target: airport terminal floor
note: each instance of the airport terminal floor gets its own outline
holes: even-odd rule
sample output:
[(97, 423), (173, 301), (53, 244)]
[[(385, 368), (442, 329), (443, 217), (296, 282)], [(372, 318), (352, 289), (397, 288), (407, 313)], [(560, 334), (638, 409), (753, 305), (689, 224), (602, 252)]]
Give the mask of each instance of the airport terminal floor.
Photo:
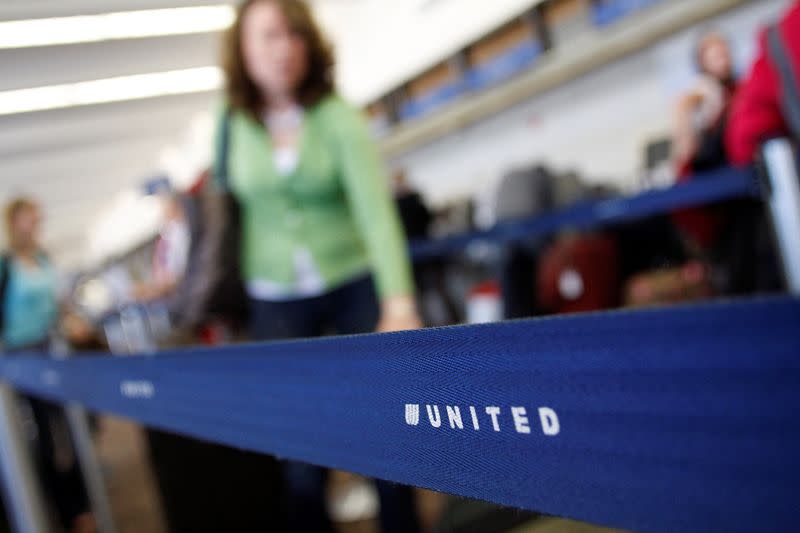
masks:
[(396, 2), (392, 0), (126, 0), (37, 0), (0, 4), (0, 199), (4, 208), (0, 271), (0, 533), (556, 533), (791, 532), (800, 519), (800, 0), (479, 0)]

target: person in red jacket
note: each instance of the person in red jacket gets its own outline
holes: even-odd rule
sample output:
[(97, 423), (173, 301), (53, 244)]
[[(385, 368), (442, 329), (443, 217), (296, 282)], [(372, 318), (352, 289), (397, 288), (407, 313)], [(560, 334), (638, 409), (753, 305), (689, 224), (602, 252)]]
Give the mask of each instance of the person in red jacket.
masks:
[[(725, 167), (729, 164), (725, 147), (725, 134), (731, 102), (738, 86), (735, 74), (732, 52), (729, 41), (722, 33), (712, 30), (701, 35), (697, 42), (694, 57), (699, 73), (694, 87), (680, 98), (675, 113), (676, 128), (673, 139), (674, 157), (678, 175), (678, 183), (695, 180), (697, 175)], [(672, 218), (692, 255), (704, 255), (715, 246), (727, 224), (727, 210), (717, 205), (681, 209), (672, 214)]]
[[(726, 134), (726, 145), (730, 161), (735, 164), (747, 164), (753, 161), (761, 143), (773, 137), (790, 134), (789, 124), (782, 104), (785, 97), (782, 78), (769, 47), (766, 30), (760, 37), (759, 53), (748, 77), (735, 96)], [(800, 0), (795, 0), (778, 24), (778, 30), (796, 80), (800, 79)]]

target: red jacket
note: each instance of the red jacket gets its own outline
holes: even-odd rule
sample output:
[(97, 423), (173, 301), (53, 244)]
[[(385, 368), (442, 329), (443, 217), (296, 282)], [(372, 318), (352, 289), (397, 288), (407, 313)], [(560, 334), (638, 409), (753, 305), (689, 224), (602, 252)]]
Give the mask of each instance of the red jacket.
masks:
[[(758, 56), (747, 79), (741, 86), (734, 100), (726, 134), (726, 144), (729, 157), (733, 164), (747, 164), (753, 161), (760, 144), (771, 137), (788, 134), (788, 129), (781, 112), (781, 102), (782, 94), (780, 78), (768, 52), (766, 32), (761, 34)], [(780, 32), (796, 73), (800, 74), (800, 0), (796, 0), (780, 22)]]

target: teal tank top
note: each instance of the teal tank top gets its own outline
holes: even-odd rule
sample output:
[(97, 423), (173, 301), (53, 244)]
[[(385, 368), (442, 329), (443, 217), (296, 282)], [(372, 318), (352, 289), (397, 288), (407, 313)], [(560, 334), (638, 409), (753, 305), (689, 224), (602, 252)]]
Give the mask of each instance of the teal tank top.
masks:
[(19, 348), (44, 342), (48, 339), (49, 333), (57, 318), (57, 275), (50, 262), (42, 259), (36, 267), (24, 265), (12, 258), (3, 263), (0, 268), (9, 268), (8, 280), (3, 300), (4, 312), (2, 338), (4, 346), (9, 349)]

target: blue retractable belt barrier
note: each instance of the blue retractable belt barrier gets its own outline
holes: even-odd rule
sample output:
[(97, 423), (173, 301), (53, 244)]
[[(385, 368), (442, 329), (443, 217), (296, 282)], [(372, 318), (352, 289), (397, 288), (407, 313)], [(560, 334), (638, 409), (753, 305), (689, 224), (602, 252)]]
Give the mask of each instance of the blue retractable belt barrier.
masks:
[(631, 221), (683, 208), (698, 206), (740, 197), (756, 196), (760, 193), (754, 168), (728, 168), (703, 174), (690, 182), (662, 190), (649, 191), (635, 196), (596, 202), (588, 202), (540, 216), (499, 224), (490, 230), (459, 235), (435, 240), (412, 243), (412, 255), (417, 260), (446, 255), (461, 251), (473, 242), (486, 241), (497, 243), (506, 243), (550, 235), (560, 230), (571, 229), (583, 230)]
[(167, 353), (152, 357), (49, 359), (21, 355), (0, 360), (0, 375), (15, 387), (62, 402), (76, 401), (96, 410), (122, 415), (146, 424), (221, 443), (492, 502), (641, 531), (789, 531), (797, 525), (800, 482), (800, 299), (773, 298), (638, 312), (618, 312), (472, 326)]

